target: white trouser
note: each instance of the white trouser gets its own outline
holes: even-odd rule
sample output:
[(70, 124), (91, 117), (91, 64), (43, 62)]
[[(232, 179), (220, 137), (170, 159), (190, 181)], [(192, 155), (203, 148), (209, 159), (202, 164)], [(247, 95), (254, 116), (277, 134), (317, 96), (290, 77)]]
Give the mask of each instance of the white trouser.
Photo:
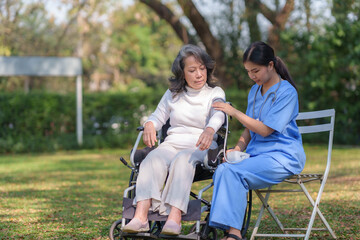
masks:
[[(148, 155), (141, 163), (136, 185), (136, 198), (134, 202), (135, 203), (142, 200), (151, 199), (151, 205), (150, 210), (155, 211), (159, 211), (160, 214), (165, 215), (169, 215), (172, 206), (173, 206), (179, 209), (185, 214), (187, 213), (188, 202), (195, 171), (196, 163), (203, 161), (207, 153), (207, 150), (201, 151), (194, 146), (194, 148), (180, 148), (165, 141), (152, 151)], [(210, 148), (216, 148), (217, 144), (214, 140)]]

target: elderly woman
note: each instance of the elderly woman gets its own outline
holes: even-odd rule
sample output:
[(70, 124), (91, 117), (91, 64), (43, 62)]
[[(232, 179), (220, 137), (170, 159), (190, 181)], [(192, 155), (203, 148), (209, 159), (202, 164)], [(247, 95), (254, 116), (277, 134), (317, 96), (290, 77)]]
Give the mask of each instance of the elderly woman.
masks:
[(206, 155), (209, 148), (216, 148), (216, 132), (222, 125), (224, 121), (224, 113), (215, 110), (211, 107), (214, 101), (220, 100), (225, 102), (225, 95), (223, 90), (215, 85), (217, 81), (213, 75), (215, 63), (207, 53), (199, 47), (192, 45), (184, 45), (173, 62), (172, 69), (174, 76), (169, 79), (170, 86), (163, 96), (155, 111), (144, 124), (143, 142), (150, 147), (154, 146), (156, 141), (156, 133), (166, 122), (170, 117), (170, 127), (167, 132), (167, 137), (155, 150), (151, 151), (141, 164), (136, 186), (136, 209), (134, 217), (128, 224), (124, 226), (123, 231), (132, 233), (149, 231), (149, 226), (147, 216), (149, 210), (158, 211), (162, 215), (169, 215), (162, 230), (162, 234), (177, 235), (181, 233), (181, 215), (186, 214), (189, 200), (189, 196), (194, 175), (196, 163), (202, 161)]

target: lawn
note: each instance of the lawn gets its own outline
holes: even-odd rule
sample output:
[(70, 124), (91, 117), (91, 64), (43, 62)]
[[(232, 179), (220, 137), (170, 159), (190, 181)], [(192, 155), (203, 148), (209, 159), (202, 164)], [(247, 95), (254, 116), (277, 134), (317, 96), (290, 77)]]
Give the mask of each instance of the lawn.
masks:
[[(107, 239), (110, 226), (113, 222), (121, 217), (121, 211), (122, 193), (128, 182), (130, 170), (122, 165), (119, 160), (119, 156), (129, 157), (129, 150), (103, 150), (99, 151), (88, 151), (60, 152), (53, 154), (19, 155), (0, 155), (0, 239)], [(328, 182), (323, 195), (320, 207), (339, 239), (360, 239), (360, 174), (360, 148), (346, 148), (334, 147), (332, 166)], [(301, 217), (294, 221), (295, 215), (310, 211), (303, 203), (301, 195), (295, 197), (289, 202), (289, 196), (278, 195), (276, 211), (290, 215), (284, 222), (291, 225), (295, 222), (305, 222), (305, 217)], [(307, 169), (315, 170), (319, 168), (318, 164), (314, 162), (315, 157), (324, 155), (324, 148), (320, 146), (305, 146), (309, 157)], [(259, 207), (259, 200), (254, 197), (253, 213), (251, 226), (253, 226)], [(312, 235), (311, 239), (330, 239), (328, 234), (323, 233)], [(200, 182), (192, 186), (196, 190), (208, 183)], [(270, 222), (265, 224), (268, 229), (276, 229)], [(319, 183), (314, 183), (313, 188), (318, 187)], [(210, 190), (206, 197), (211, 197)], [(270, 220), (268, 215), (264, 221)]]

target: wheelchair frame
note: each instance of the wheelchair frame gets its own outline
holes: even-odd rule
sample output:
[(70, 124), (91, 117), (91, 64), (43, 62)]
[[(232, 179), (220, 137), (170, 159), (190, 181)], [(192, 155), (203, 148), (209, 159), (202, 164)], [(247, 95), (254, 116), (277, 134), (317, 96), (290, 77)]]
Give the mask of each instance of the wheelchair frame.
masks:
[[(213, 182), (212, 182), (201, 189), (197, 194), (190, 192), (190, 196), (194, 198), (195, 200), (190, 201), (189, 204), (200, 205), (200, 214), (198, 219), (194, 220), (187, 220), (183, 218), (184, 221), (197, 221), (190, 230), (190, 233), (186, 235), (179, 235), (173, 236), (160, 234), (162, 228), (165, 223), (167, 216), (164, 216), (165, 219), (156, 220), (156, 216), (152, 221), (149, 217), (150, 231), (145, 233), (126, 233), (121, 230), (131, 218), (131, 217), (125, 215), (125, 202), (127, 198), (134, 199), (135, 193), (136, 181), (139, 169), (140, 163), (135, 161), (135, 155), (143, 133), (143, 127), (138, 127), (137, 130), (139, 133), (136, 140), (130, 155), (131, 167), (122, 156), (119, 160), (126, 166), (132, 170), (130, 175), (129, 186), (124, 190), (123, 199), (122, 218), (114, 222), (110, 228), (109, 235), (111, 240), (118, 239), (181, 239), (193, 239), (197, 240), (204, 239), (218, 239), (217, 234), (217, 230), (208, 225), (209, 217), (209, 213), (202, 222), (201, 215), (206, 212), (210, 212), (211, 204), (210, 202), (202, 198), (203, 193), (213, 186)], [(195, 179), (197, 175), (195, 172), (194, 182), (211, 179), (212, 175), (216, 168), (208, 163), (208, 156), (206, 156), (203, 163), (196, 165), (196, 172), (202, 171), (207, 174), (204, 179)], [(223, 126), (217, 133), (222, 138), (223, 150), (218, 151), (216, 158), (217, 164), (220, 164), (225, 150), (228, 131), (228, 118), (226, 115), (226, 122)], [(249, 191), (247, 202), (248, 204), (243, 222), (244, 222), (241, 233), (244, 238), (250, 223), (252, 200), (252, 192)], [(165, 139), (167, 129), (169, 126), (169, 120), (158, 133), (158, 145)]]

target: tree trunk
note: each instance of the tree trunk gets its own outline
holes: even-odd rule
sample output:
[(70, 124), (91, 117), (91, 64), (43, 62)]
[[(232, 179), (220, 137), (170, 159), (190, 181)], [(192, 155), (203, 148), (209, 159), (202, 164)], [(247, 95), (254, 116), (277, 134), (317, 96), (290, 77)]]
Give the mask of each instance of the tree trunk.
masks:
[(259, 1), (261, 0), (257, 0), (258, 6), (259, 4), (260, 11), (272, 24), (272, 26), (269, 31), (268, 42), (274, 49), (279, 49), (280, 45), (279, 40), (280, 40), (279, 36), (281, 31), (285, 29), (285, 25), (287, 22), (291, 13), (294, 9), (294, 0), (287, 0), (283, 8), (279, 12), (273, 11), (270, 9), (264, 4)]
[(258, 41), (261, 40), (261, 35), (258, 22), (257, 21), (257, 16), (259, 12), (259, 6), (256, 0), (244, 0), (246, 8), (245, 13), (245, 18), (248, 24), (250, 33), (250, 42)]
[(305, 8), (306, 20), (306, 27), (308, 32), (310, 33), (311, 29), (310, 19), (311, 17), (311, 0), (305, 0), (304, 4)]

